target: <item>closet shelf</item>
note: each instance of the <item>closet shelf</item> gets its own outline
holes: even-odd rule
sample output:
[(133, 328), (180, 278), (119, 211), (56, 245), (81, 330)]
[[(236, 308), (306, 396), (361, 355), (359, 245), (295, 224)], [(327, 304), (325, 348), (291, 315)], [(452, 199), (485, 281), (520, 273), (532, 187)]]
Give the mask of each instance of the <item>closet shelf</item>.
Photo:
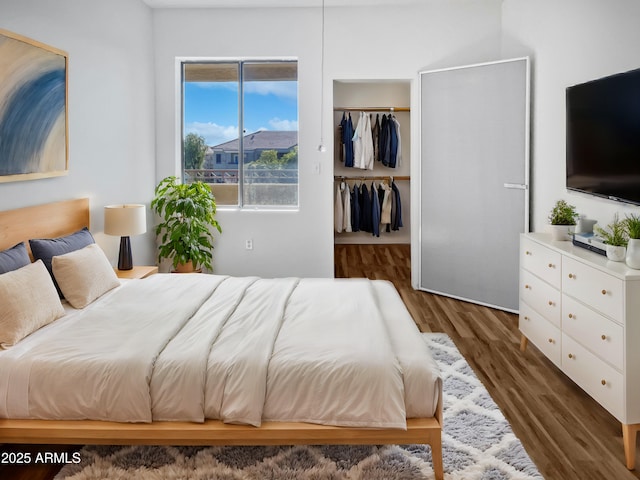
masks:
[(387, 180), (392, 178), (395, 181), (410, 181), (410, 176), (383, 175), (370, 176), (364, 175), (359, 176), (355, 176), (335, 175), (334, 177), (334, 181), (351, 180), (360, 180), (364, 181), (375, 180)]
[(411, 111), (409, 107), (334, 107), (334, 111), (343, 111), (347, 112), (351, 111), (364, 112), (381, 112), (385, 111), (394, 112), (407, 112)]

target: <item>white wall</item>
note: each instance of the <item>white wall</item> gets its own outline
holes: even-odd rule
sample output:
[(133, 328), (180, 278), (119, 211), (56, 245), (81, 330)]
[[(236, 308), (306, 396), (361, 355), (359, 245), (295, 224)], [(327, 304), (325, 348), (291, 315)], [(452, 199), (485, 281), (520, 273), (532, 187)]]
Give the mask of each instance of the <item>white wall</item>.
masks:
[[(157, 151), (158, 165), (156, 180), (179, 172), (176, 127), (177, 115), (175, 57), (254, 57), (293, 56), (299, 59), (299, 126), (300, 207), (298, 211), (279, 212), (245, 211), (219, 208), (218, 218), (224, 231), (218, 238), (214, 258), (216, 272), (236, 275), (253, 274), (268, 276), (333, 276), (333, 197), (332, 90), (333, 80), (406, 79), (412, 81), (412, 130), (417, 123), (417, 73), (422, 68), (496, 59), (500, 48), (501, 0), (426, 0), (419, 5), (383, 7), (328, 8), (325, 17), (326, 32), (324, 84), (324, 105), (320, 105), (321, 71), (320, 67), (321, 9), (310, 8), (197, 10), (159, 9), (153, 12), (155, 46)], [(325, 126), (326, 153), (318, 153), (321, 115)], [(246, 252), (243, 245), (248, 238), (253, 239), (254, 249)], [(416, 136), (412, 131), (412, 152), (418, 152)], [(320, 174), (314, 173), (314, 166), (320, 163)]]
[[(103, 206), (112, 203), (150, 203), (155, 179), (155, 137), (153, 51), (150, 9), (140, 1), (114, 0), (107, 2), (88, 2), (84, 0), (0, 0), (0, 27), (66, 51), (69, 57), (69, 175), (62, 177), (11, 183), (0, 183), (0, 209), (4, 210), (78, 197), (89, 197), (91, 206), (91, 230), (113, 263), (117, 262), (119, 238), (103, 235)], [(155, 249), (150, 231), (145, 235), (132, 238), (134, 263), (155, 263)], [(149, 215), (148, 224), (153, 225)]]
[(640, 67), (638, 48), (640, 44), (640, 1), (631, 0), (505, 0), (502, 11), (504, 56), (530, 55), (532, 60), (532, 174), (531, 179), (532, 231), (544, 231), (547, 217), (556, 200), (562, 198), (575, 205), (580, 213), (597, 220), (601, 225), (609, 223), (617, 211), (623, 217), (625, 213), (638, 212), (638, 208), (577, 193), (567, 191), (565, 185), (565, 90), (567, 86)]

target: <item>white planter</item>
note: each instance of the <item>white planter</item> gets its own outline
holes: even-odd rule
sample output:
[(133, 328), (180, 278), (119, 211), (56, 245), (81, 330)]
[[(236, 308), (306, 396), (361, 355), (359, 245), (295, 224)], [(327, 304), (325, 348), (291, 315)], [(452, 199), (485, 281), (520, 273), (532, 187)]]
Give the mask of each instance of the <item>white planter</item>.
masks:
[(552, 236), (553, 240), (560, 241), (568, 241), (572, 240), (572, 235), (575, 231), (576, 225), (547, 225), (548, 229)]
[(620, 262), (625, 261), (626, 253), (626, 248), (623, 246), (606, 245), (606, 255), (608, 259), (616, 262)]
[(636, 269), (640, 269), (640, 239), (629, 239), (627, 249), (625, 260), (626, 264), (631, 268)]

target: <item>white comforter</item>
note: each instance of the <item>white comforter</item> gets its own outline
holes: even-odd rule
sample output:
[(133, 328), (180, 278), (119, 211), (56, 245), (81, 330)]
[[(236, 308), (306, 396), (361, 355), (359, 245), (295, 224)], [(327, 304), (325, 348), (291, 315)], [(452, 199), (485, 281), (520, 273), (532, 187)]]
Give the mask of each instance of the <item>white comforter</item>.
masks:
[(439, 371), (395, 288), (389, 282), (360, 279), (278, 279), (240, 278), (212, 275), (157, 275), (138, 281), (129, 281), (82, 310), (73, 312), (29, 336), (11, 349), (0, 352), (0, 418), (85, 419), (142, 422), (157, 420), (178, 420), (200, 422), (207, 418), (258, 426), (264, 420), (309, 422), (332, 425), (391, 428), (406, 428), (406, 418), (434, 416), (441, 384)]

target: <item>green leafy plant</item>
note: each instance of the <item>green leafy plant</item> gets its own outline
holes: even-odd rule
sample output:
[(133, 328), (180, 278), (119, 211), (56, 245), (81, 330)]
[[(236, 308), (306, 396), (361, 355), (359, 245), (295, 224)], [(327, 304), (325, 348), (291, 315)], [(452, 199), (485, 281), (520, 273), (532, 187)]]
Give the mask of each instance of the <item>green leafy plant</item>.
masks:
[(606, 244), (614, 246), (626, 246), (628, 242), (628, 238), (626, 228), (626, 221), (620, 221), (617, 214), (615, 214), (613, 222), (607, 225), (605, 229), (602, 228), (596, 225), (594, 228), (595, 232), (603, 239)]
[(170, 176), (160, 181), (155, 190), (155, 196), (151, 203), (151, 209), (162, 219), (156, 227), (156, 235), (160, 237), (159, 260), (164, 258), (171, 259), (174, 269), (183, 264), (188, 264), (190, 260), (195, 268), (205, 267), (212, 270), (213, 248), (213, 227), (221, 234), (222, 229), (215, 218), (216, 208), (216, 202), (209, 186), (202, 182), (195, 182), (187, 184), (180, 183), (175, 176)]
[(626, 231), (630, 239), (640, 239), (640, 216), (635, 214), (631, 214), (626, 216), (625, 223)]
[(569, 205), (565, 200), (558, 200), (556, 203), (549, 216), (548, 219), (551, 225), (576, 225), (576, 221), (579, 215), (573, 205)]

